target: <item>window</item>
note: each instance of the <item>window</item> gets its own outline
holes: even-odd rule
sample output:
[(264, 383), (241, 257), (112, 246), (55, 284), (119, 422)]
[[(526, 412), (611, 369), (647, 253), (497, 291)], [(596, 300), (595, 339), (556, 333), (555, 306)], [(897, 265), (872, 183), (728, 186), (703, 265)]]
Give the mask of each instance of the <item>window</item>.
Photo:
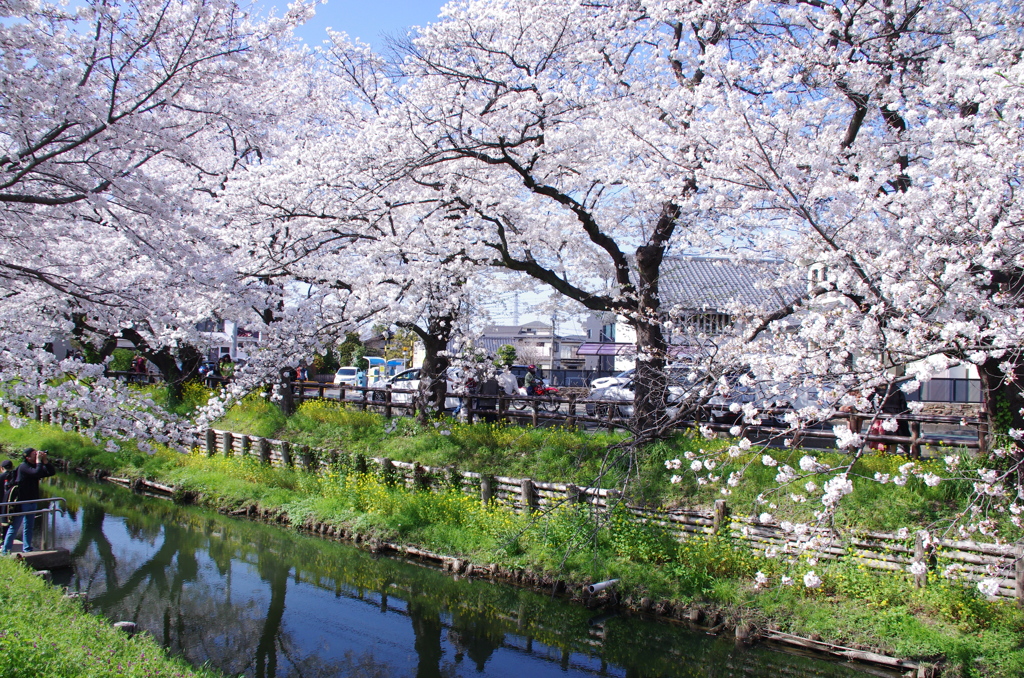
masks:
[(204, 332), (224, 332), (224, 320), (207, 320), (197, 324), (197, 331)]

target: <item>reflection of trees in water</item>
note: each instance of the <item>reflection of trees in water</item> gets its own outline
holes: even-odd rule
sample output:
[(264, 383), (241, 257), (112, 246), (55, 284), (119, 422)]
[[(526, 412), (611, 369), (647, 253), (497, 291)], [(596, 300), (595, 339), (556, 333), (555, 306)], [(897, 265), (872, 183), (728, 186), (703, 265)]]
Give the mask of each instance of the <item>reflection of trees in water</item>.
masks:
[[(65, 488), (76, 490), (78, 497), (62, 491), (80, 519), (81, 532), (71, 550), (77, 556), (76, 579), (107, 616), (135, 621), (173, 651), (196, 663), (208, 662), (226, 674), (270, 678), (370, 677), (399, 675), (400, 670), (369, 653), (332, 653), (328, 641), (318, 648), (284, 630), (289, 577), (367, 604), (369, 615), (379, 594), (381, 611), (388, 611), (388, 595), (408, 601), (406, 614), (415, 637), (416, 677), (443, 677), (484, 671), (499, 647), (517, 655), (526, 653), (574, 672), (584, 657), (603, 657), (602, 662), (623, 667), (627, 676), (799, 675), (848, 676), (854, 673), (846, 668), (762, 652), (754, 654), (683, 633), (672, 627), (614, 618), (595, 627), (589, 613), (561, 601), (514, 588), (454, 580), (438, 572), (386, 558), (377, 559), (350, 547), (299, 536), (276, 528), (221, 517), (131, 495), (122, 490), (64, 480)], [(144, 555), (116, 554), (104, 531), (105, 508), (123, 515), (129, 532), (152, 545)], [(240, 605), (231, 600), (233, 562), (244, 562), (265, 586), (262, 596)], [(455, 654), (444, 658), (446, 640)]]

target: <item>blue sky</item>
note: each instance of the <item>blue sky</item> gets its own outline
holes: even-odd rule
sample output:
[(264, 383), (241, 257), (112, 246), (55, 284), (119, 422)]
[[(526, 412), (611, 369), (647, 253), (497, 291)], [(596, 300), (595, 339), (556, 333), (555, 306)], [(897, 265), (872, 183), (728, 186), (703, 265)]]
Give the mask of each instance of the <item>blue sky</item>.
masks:
[(316, 8), (316, 17), (296, 32), (310, 47), (318, 45), (326, 38), (326, 28), (348, 33), (353, 38), (358, 37), (378, 51), (384, 47), (383, 35), (404, 36), (412, 26), (423, 26), (435, 20), (442, 6), (447, 3), (442, 0), (330, 0)]

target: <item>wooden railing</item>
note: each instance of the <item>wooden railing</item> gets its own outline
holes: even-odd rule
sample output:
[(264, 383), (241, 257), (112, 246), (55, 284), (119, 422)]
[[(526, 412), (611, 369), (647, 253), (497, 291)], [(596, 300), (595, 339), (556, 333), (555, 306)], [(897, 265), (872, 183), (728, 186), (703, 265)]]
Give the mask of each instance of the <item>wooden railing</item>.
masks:
[[(862, 430), (871, 422), (863, 413), (834, 413), (832, 418), (815, 427), (792, 429), (777, 424), (788, 410), (775, 409), (762, 412), (763, 424), (725, 423), (705, 418), (680, 418), (672, 424), (679, 428), (705, 426), (718, 433), (728, 434), (739, 425), (739, 437), (748, 436), (760, 439), (790, 439), (793, 447), (805, 441), (835, 442), (834, 425), (845, 424), (855, 433), (861, 433), (869, 444), (883, 445), (893, 449), (901, 445), (911, 458), (920, 458), (924, 448), (961, 447), (971, 449), (985, 449), (988, 433), (986, 424), (982, 419), (934, 415), (899, 415), (896, 422), (906, 422), (910, 435), (869, 433)], [(476, 420), (499, 421), (531, 426), (562, 425), (571, 428), (590, 426), (611, 430), (628, 428), (629, 419), (622, 411), (633, 403), (622, 401), (598, 400), (572, 393), (565, 397), (555, 396), (490, 395), (455, 393), (447, 396), (461, 401), (460, 414), (470, 424)], [(296, 402), (317, 398), (343, 402), (363, 410), (378, 411), (388, 418), (397, 415), (416, 415), (415, 392), (345, 385), (339, 386), (314, 382), (294, 382), (293, 391)], [(938, 429), (958, 429), (954, 435)], [(395, 402), (395, 393), (402, 395), (403, 401)]]

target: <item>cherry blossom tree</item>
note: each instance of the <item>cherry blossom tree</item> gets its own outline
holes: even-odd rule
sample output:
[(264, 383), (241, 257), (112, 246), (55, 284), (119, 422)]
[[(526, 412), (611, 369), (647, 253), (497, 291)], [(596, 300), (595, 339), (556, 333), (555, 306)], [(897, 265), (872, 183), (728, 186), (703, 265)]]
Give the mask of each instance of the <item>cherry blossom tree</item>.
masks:
[[(449, 4), (440, 20), (407, 46), (402, 106), (388, 116), (391, 123), (405, 130), (404, 158), (418, 184), (434, 187), (438, 199), (463, 215), (459, 233), (473, 258), (530, 276), (593, 311), (621, 313), (636, 328), (638, 349), (637, 430), (651, 430), (664, 419), (666, 346), (659, 291), (659, 268), (666, 251), (705, 234), (693, 228), (701, 218), (693, 200), (699, 191), (695, 179), (704, 141), (690, 133), (685, 118), (695, 86), (703, 78), (699, 67), (665, 58), (664, 52), (676, 37), (672, 28), (651, 20), (642, 6), (520, 2), (504, 3), (471, 2)], [(700, 44), (718, 40), (698, 35)]]
[[(43, 3), (4, 3), (0, 8), (0, 50), (4, 55), (0, 101), (0, 284), (3, 288), (0, 327), (5, 337), (4, 378), (17, 380), (19, 395), (48, 394), (47, 380), (64, 370), (88, 372), (89, 379), (103, 378), (71, 361), (59, 366), (41, 350), (50, 342), (73, 337), (96, 347), (101, 356), (117, 337), (131, 338), (177, 385), (181, 372), (179, 348), (196, 342), (195, 323), (220, 313), (243, 321), (246, 310), (261, 294), (225, 265), (231, 249), (218, 237), (219, 196), (228, 175), (257, 156), (291, 91), (291, 79), (282, 76), (296, 60), (288, 45), (290, 30), (311, 11), (298, 3), (282, 18), (259, 19), (235, 3), (216, 0), (158, 2), (85, 2), (71, 8)], [(77, 396), (118, 407), (128, 396), (114, 384), (94, 381), (95, 391)], [(96, 405), (78, 404), (97, 415)], [(122, 421), (110, 430), (125, 430)]]
[[(792, 261), (795, 278), (817, 274), (805, 297), (771, 317), (751, 318), (746, 355), (760, 373), (776, 382), (801, 381), (810, 375), (847, 384), (847, 390), (911, 388), (953, 365), (974, 365), (981, 377), (989, 431), (1014, 435), (1024, 426), (1024, 399), (1019, 385), (1022, 306), (1021, 213), (1017, 192), (1021, 177), (1021, 16), (1004, 4), (943, 2), (766, 4), (745, 7), (716, 48), (705, 56), (721, 117), (698, 132), (715, 148), (702, 169), (700, 183), (713, 185), (719, 223), (730, 222), (738, 239), (756, 232), (757, 246)], [(1019, 446), (995, 435), (989, 439), (1009, 498), (1024, 490), (1024, 459)], [(881, 399), (866, 400), (851, 392), (847, 397), (876, 412)], [(859, 435), (844, 439), (852, 450), (864, 445)]]

